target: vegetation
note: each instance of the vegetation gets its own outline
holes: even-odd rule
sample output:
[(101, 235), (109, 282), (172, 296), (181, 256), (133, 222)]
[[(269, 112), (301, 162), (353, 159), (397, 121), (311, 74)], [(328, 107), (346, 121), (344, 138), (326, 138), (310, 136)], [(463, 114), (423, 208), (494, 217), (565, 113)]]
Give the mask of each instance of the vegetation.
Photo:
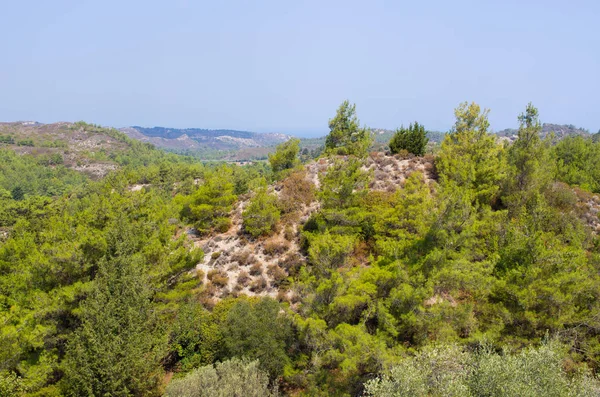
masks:
[(291, 139), (286, 142), (278, 145), (275, 152), (269, 155), (269, 161), (271, 168), (274, 173), (279, 173), (286, 170), (294, 168), (299, 162), (298, 158), (300, 139)]
[(266, 373), (258, 368), (258, 361), (251, 361), (234, 358), (223, 362), (198, 368), (181, 379), (172, 380), (166, 391), (165, 397), (209, 397), (232, 396), (265, 397), (278, 396), (277, 389), (273, 390), (269, 389), (269, 379)]
[(359, 125), (359, 121), (356, 115), (356, 106), (347, 100), (342, 103), (338, 109), (335, 117), (329, 121), (329, 126), (330, 132), (325, 141), (325, 151), (330, 154), (347, 155), (352, 155), (364, 157), (373, 140), (370, 130), (365, 127), (361, 128)]
[[(600, 257), (598, 177), (600, 144), (587, 137), (568, 137), (558, 141), (544, 135), (536, 108), (530, 104), (519, 117), (515, 142), (502, 142), (489, 132), (488, 113), (476, 104), (463, 103), (455, 110), (456, 122), (434, 155), (400, 159), (379, 152), (367, 156), (371, 131), (359, 127), (354, 106), (344, 102), (331, 122), (326, 151), (314, 163), (298, 164), (318, 151), (304, 153), (294, 141), (281, 145), (267, 162), (244, 166), (221, 163), (201, 164), (193, 158), (163, 153), (150, 146), (131, 142), (119, 132), (81, 123), (68, 127), (73, 134), (110, 140), (115, 149), (81, 154), (81, 159), (98, 158), (114, 167), (102, 177), (79, 172), (62, 143), (41, 145), (42, 138), (10, 130), (1, 132), (15, 141), (32, 139), (33, 149), (2, 142), (0, 176), (0, 394), (41, 396), (276, 395), (320, 396), (445, 395), (477, 396), (524, 395), (597, 395), (600, 352)], [(422, 126), (410, 126), (404, 140), (413, 131), (423, 137)], [(13, 150), (32, 150), (31, 154), (16, 155)], [(42, 147), (56, 152), (33, 153)]]
[(275, 228), (280, 218), (280, 212), (277, 206), (277, 197), (269, 193), (266, 186), (259, 186), (256, 190), (246, 209), (244, 210), (243, 215), (244, 230), (252, 236), (256, 237), (270, 234)]
[(215, 230), (221, 232), (228, 230), (230, 225), (229, 214), (236, 199), (234, 191), (233, 175), (231, 169), (225, 167), (221, 167), (206, 176), (204, 183), (190, 196), (180, 196), (178, 201), (182, 206), (181, 214), (184, 218), (194, 222), (196, 229), (201, 233), (207, 233), (214, 229)]
[(409, 396), (496, 396), (500, 397), (537, 396), (597, 396), (600, 392), (600, 382), (585, 372), (570, 377), (565, 371), (562, 364), (563, 355), (556, 344), (550, 343), (537, 348), (528, 348), (515, 355), (505, 351), (502, 355), (484, 347), (476, 352), (466, 352), (456, 345), (451, 345), (444, 347), (434, 347), (425, 349), (416, 356), (405, 359), (399, 365), (392, 368), (386, 376), (365, 383), (366, 396), (396, 397)]
[(410, 124), (408, 128), (400, 127), (395, 133), (389, 143), (389, 146), (392, 154), (396, 154), (404, 151), (419, 156), (424, 156), (428, 141), (427, 134), (423, 126), (415, 122), (414, 125)]
[(65, 387), (67, 394), (75, 396), (87, 395), (136, 396), (148, 396), (155, 395), (161, 380), (162, 371), (160, 361), (164, 355), (165, 344), (156, 323), (156, 319), (151, 307), (149, 284), (145, 279), (142, 258), (136, 254), (135, 243), (130, 226), (126, 225), (121, 217), (107, 242), (107, 256), (100, 262), (94, 285), (87, 298), (81, 305), (81, 327), (73, 334), (68, 345), (64, 362), (65, 370)]

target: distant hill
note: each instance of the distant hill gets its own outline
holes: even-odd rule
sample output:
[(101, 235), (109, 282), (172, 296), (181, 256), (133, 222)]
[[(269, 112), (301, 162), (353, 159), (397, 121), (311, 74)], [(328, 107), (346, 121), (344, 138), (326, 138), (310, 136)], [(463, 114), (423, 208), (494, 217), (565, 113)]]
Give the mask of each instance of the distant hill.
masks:
[[(286, 141), (292, 136), (279, 133), (261, 133), (223, 129), (214, 130), (194, 128), (180, 129), (160, 127), (154, 127), (150, 128), (137, 126), (133, 126), (119, 129), (130, 137), (138, 140), (151, 143), (161, 148), (179, 152), (230, 152), (251, 149), (257, 149), (270, 147)], [(254, 152), (264, 154), (260, 149)]]
[[(589, 136), (590, 134), (588, 130), (581, 128), (575, 126), (571, 124), (565, 124), (561, 125), (557, 124), (545, 123), (542, 126), (542, 137), (545, 137), (552, 133), (554, 134), (554, 138), (556, 141), (571, 136)], [(501, 137), (508, 138), (508, 140), (512, 141), (517, 138), (518, 130), (516, 129), (505, 129), (495, 133)]]
[(46, 124), (29, 121), (23, 122), (0, 122), (0, 149), (9, 149), (21, 155), (30, 155), (37, 159), (38, 163), (53, 167), (60, 166), (83, 173), (93, 178), (100, 178), (124, 165), (140, 162), (145, 163), (148, 159), (165, 155), (163, 151), (155, 149), (152, 145), (132, 139), (116, 129), (103, 127), (82, 122), (61, 122)]

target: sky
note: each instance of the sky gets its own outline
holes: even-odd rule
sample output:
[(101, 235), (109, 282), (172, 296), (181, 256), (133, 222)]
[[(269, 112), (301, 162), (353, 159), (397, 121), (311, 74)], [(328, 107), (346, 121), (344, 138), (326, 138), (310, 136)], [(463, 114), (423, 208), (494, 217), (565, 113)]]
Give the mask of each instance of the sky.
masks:
[(2, 0), (0, 23), (0, 121), (33, 120), (47, 123), (80, 120), (118, 128), (130, 125), (235, 129), (263, 132), (280, 132), (314, 137), (328, 133), (327, 123), (344, 98), (355, 103), (360, 123), (372, 127), (393, 129), (416, 120), (430, 130), (448, 131), (454, 121), (453, 109), (463, 101), (473, 101), (490, 110), (489, 119), (494, 130), (517, 126), (517, 117), (530, 101), (539, 109), (541, 122), (575, 124), (596, 133), (600, 127), (600, 2), (596, 0), (413, 1), (257, 0), (252, 1), (134, 0), (18, 0)]

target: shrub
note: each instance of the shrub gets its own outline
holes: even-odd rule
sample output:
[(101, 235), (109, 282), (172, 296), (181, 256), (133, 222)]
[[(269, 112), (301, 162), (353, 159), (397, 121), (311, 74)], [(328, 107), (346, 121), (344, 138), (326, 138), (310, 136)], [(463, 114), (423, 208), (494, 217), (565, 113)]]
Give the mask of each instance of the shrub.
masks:
[(288, 297), (288, 291), (284, 290), (279, 290), (277, 294), (277, 300), (280, 302), (289, 302), (290, 300)]
[(17, 377), (14, 373), (8, 373), (0, 373), (0, 396), (7, 397), (13, 397), (22, 396), (23, 388), (21, 378)]
[(267, 373), (259, 368), (258, 360), (252, 361), (245, 359), (233, 358), (223, 362), (198, 368), (181, 379), (174, 379), (166, 388), (165, 397), (210, 397), (233, 396), (264, 397), (274, 397), (278, 395), (277, 387), (269, 389), (269, 378)]
[(308, 255), (310, 263), (319, 274), (327, 276), (336, 269), (345, 265), (353, 250), (356, 243), (356, 237), (349, 235), (332, 234), (328, 230), (325, 234), (319, 234), (305, 233), (309, 241)]
[(255, 257), (247, 250), (241, 250), (232, 254), (231, 259), (233, 261), (237, 262), (242, 266), (247, 266), (255, 262)]
[(257, 262), (252, 265), (250, 269), (250, 274), (254, 276), (257, 276), (262, 274), (262, 266), (261, 264)]
[(304, 262), (303, 261), (301, 255), (297, 252), (292, 252), (287, 254), (283, 260), (278, 263), (283, 269), (287, 270), (288, 273), (293, 276), (297, 274)]
[(228, 283), (228, 277), (226, 273), (222, 271), (216, 269), (212, 269), (214, 270), (210, 270), (207, 274), (207, 277), (215, 286), (220, 287), (225, 287)]
[(216, 231), (220, 233), (224, 233), (228, 231), (231, 226), (231, 221), (229, 218), (225, 217), (217, 217), (219, 218), (215, 218), (213, 222), (215, 230)]
[(257, 237), (263, 235), (267, 235), (274, 231), (276, 225), (280, 218), (280, 213), (277, 207), (277, 198), (273, 195), (268, 193), (266, 188), (260, 188), (251, 199), (247, 209), (242, 213), (244, 230), (252, 236)]
[(250, 279), (248, 272), (244, 271), (241, 271), (238, 275), (237, 281), (238, 285), (243, 286), (243, 287), (247, 286), (248, 282)]
[(285, 253), (289, 248), (289, 244), (286, 240), (281, 240), (278, 238), (274, 238), (265, 242), (263, 250), (264, 250), (265, 254), (270, 256), (279, 255)]
[(410, 124), (408, 128), (400, 127), (395, 133), (389, 143), (390, 149), (393, 155), (403, 150), (418, 156), (424, 156), (426, 147), (428, 140), (424, 127), (416, 122), (414, 124)]
[(600, 382), (588, 374), (582, 373), (570, 378), (563, 368), (563, 357), (556, 343), (552, 342), (537, 348), (529, 348), (517, 354), (498, 354), (487, 348), (483, 348), (475, 353), (467, 352), (454, 345), (443, 347), (426, 348), (414, 357), (405, 359), (384, 376), (367, 382), (365, 386), (366, 396), (426, 396), (433, 395), (456, 396), (505, 396), (509, 397), (528, 396), (597, 396), (600, 391)]
[(287, 278), (287, 275), (285, 271), (278, 266), (273, 264), (274, 265), (270, 265), (268, 269), (267, 274), (271, 276), (273, 280), (272, 285), (276, 287), (280, 286), (283, 281)]
[(287, 241), (291, 241), (294, 239), (295, 235), (295, 233), (293, 227), (289, 225), (287, 225), (284, 230), (284, 237)]
[(288, 213), (300, 210), (303, 205), (308, 205), (315, 200), (315, 187), (313, 183), (306, 178), (306, 171), (299, 171), (291, 174), (281, 183), (281, 191), (279, 197), (279, 207), (283, 213)]
[(263, 291), (267, 288), (268, 284), (267, 280), (262, 276), (253, 281), (250, 286), (250, 289), (252, 292), (259, 293)]
[(277, 146), (276, 151), (268, 156), (271, 167), (274, 173), (278, 173), (285, 170), (293, 168), (299, 163), (298, 156), (300, 140), (296, 138), (287, 141)]

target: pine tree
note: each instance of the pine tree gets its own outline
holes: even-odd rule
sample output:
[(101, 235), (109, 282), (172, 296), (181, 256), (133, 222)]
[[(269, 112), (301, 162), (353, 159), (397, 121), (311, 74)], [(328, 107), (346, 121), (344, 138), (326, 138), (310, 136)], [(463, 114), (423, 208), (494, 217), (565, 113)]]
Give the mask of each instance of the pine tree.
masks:
[(360, 157), (365, 157), (373, 139), (370, 132), (366, 127), (360, 128), (358, 119), (356, 115), (356, 104), (350, 105), (349, 101), (345, 100), (338, 109), (335, 117), (329, 121), (330, 134), (326, 137), (325, 149), (327, 154), (350, 155), (354, 155)]
[(400, 127), (402, 128), (397, 129), (389, 144), (392, 154), (398, 154), (402, 149), (417, 156), (424, 156), (428, 140), (427, 135), (423, 125), (418, 124), (416, 121), (414, 124), (410, 124), (408, 128)]
[(455, 110), (456, 122), (451, 132), (447, 134), (442, 144), (440, 155), (436, 163), (442, 185), (454, 184), (470, 193), (476, 203), (490, 203), (494, 201), (498, 194), (500, 183), (504, 178), (505, 172), (503, 149), (497, 142), (495, 136), (488, 133), (489, 124), (487, 116), (488, 110), (481, 111), (480, 106), (474, 103), (469, 104), (464, 102)]
[(270, 234), (275, 228), (280, 218), (280, 212), (277, 206), (277, 197), (269, 193), (266, 186), (266, 181), (262, 180), (263, 185), (256, 188), (254, 195), (246, 209), (242, 214), (244, 230), (254, 237)]
[(81, 306), (81, 326), (74, 334), (68, 346), (64, 366), (65, 375), (64, 386), (67, 394), (73, 396), (150, 396), (159, 395), (158, 389), (163, 374), (160, 363), (166, 344), (166, 339), (157, 324), (151, 305), (151, 292), (141, 263), (134, 251), (131, 235), (133, 231), (121, 221), (114, 230), (110, 252), (101, 262), (91, 292)]
[(293, 168), (298, 164), (298, 159), (299, 147), (300, 139), (291, 139), (277, 146), (276, 151), (268, 156), (271, 167), (274, 173), (278, 173), (285, 170)]
[(193, 221), (197, 230), (201, 233), (207, 233), (214, 229), (219, 232), (224, 232), (228, 230), (230, 226), (229, 213), (231, 212), (233, 204), (237, 198), (234, 192), (235, 188), (233, 181), (233, 174), (230, 168), (224, 166), (219, 168), (211, 174), (206, 177), (204, 183), (191, 196), (179, 199), (183, 202), (182, 215)]
[(508, 194), (505, 200), (513, 210), (522, 209), (525, 205), (530, 206), (540, 199), (539, 194), (544, 187), (548, 185), (551, 179), (549, 152), (548, 144), (541, 139), (540, 135), (542, 127), (538, 117), (538, 110), (529, 102), (525, 112), (519, 116), (519, 123), (518, 138), (510, 148), (508, 158), (510, 166), (510, 171), (508, 181)]

